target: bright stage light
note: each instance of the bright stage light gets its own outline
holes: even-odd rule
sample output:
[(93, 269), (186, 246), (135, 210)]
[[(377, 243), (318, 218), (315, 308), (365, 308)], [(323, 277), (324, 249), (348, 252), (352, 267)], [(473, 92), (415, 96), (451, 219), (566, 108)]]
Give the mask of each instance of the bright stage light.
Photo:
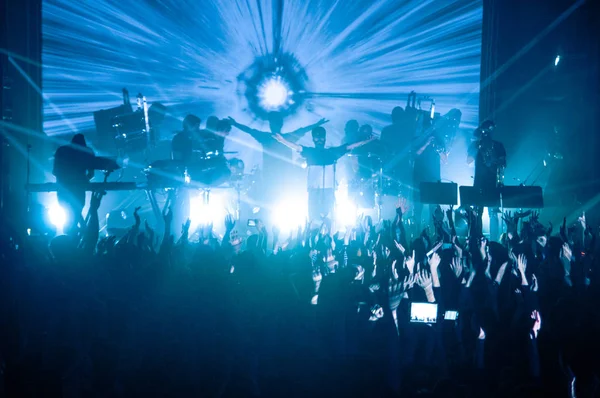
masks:
[(48, 217), (51, 224), (59, 230), (63, 229), (66, 222), (66, 213), (62, 207), (57, 203), (55, 203), (49, 207), (48, 212)]
[(280, 76), (276, 78), (271, 78), (262, 84), (259, 90), (259, 97), (263, 108), (272, 110), (277, 109), (285, 105), (288, 100), (289, 90), (287, 86)]
[(555, 68), (559, 63), (561, 58), (560, 55), (557, 55), (554, 61)]
[(216, 228), (221, 226), (224, 222), (226, 215), (231, 213), (228, 208), (226, 199), (224, 196), (211, 192), (210, 194), (208, 203), (205, 203), (203, 194), (190, 198), (190, 207), (189, 218), (191, 222), (190, 229), (191, 231), (199, 226), (212, 224)]
[(358, 213), (358, 208), (355, 203), (352, 202), (348, 196), (347, 189), (340, 188), (340, 189), (336, 194), (336, 200), (335, 219), (338, 229), (343, 229), (348, 226), (353, 226), (355, 225)]
[(282, 233), (287, 233), (291, 232), (299, 227), (304, 225), (308, 216), (307, 202), (305, 197), (301, 197), (297, 198), (289, 198), (279, 203), (274, 209), (272, 223), (279, 228)]

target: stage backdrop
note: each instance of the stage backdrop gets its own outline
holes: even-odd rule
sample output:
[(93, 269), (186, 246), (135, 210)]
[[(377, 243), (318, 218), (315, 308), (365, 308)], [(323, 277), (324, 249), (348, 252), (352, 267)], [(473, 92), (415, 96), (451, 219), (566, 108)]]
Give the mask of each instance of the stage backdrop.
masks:
[[(159, 101), (168, 107), (172, 120), (167, 130), (180, 128), (176, 121), (188, 113), (195, 113), (205, 120), (208, 115), (230, 116), (255, 128), (266, 129), (264, 117), (268, 107), (260, 97), (269, 76), (279, 76), (285, 87), (285, 130), (291, 130), (324, 117), (332, 120), (325, 126), (331, 134), (331, 144), (339, 143), (345, 121), (352, 119), (371, 125), (377, 133), (390, 122), (389, 113), (395, 105), (405, 106), (407, 94), (413, 90), (420, 96), (428, 95), (435, 100), (437, 110), (443, 114), (452, 108), (459, 108), (463, 115), (462, 127), (467, 131), (477, 126), (480, 76), (482, 0), (369, 0), (355, 1), (333, 0), (154, 0), (125, 1), (105, 0), (45, 0), (43, 4), (43, 53), (44, 129), (49, 136), (61, 136), (95, 129), (92, 112), (120, 105), (122, 88), (128, 88), (133, 99), (140, 92), (151, 102)], [(465, 135), (456, 141), (442, 177), (469, 185), (472, 171), (465, 167)], [(234, 130), (226, 149), (240, 152), (249, 166), (261, 162), (253, 140)]]

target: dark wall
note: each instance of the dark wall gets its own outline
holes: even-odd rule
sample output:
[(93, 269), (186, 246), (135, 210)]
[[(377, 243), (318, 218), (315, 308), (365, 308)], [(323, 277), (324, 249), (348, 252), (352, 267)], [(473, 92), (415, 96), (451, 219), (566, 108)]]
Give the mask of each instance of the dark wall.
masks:
[[(41, 54), (41, 0), (5, 0), (0, 3), (2, 20), (1, 35), (1, 63), (5, 89), (3, 93), (3, 117), (2, 132), (9, 146), (5, 154), (8, 158), (4, 170), (8, 169), (8, 185), (11, 195), (18, 202), (22, 202), (25, 194), (24, 188), (27, 170), (27, 147), (31, 146), (31, 159), (36, 160), (46, 157), (45, 146), (45, 136), (42, 130), (42, 106), (43, 102), (41, 92), (42, 83)], [(36, 162), (32, 162), (31, 173), (32, 180), (39, 180), (43, 178), (43, 171), (34, 166)]]
[[(482, 120), (490, 118), (496, 121), (498, 128), (496, 138), (505, 143), (508, 154), (507, 184), (515, 184), (526, 179), (539, 166), (545, 151), (547, 141), (551, 140), (554, 125), (562, 132), (566, 161), (562, 171), (581, 204), (598, 192), (600, 148), (598, 111), (599, 107), (599, 14), (594, 1), (553, 0), (541, 1), (503, 0), (484, 0), (484, 39), (482, 59), (482, 82), (480, 114)], [(562, 56), (558, 66), (554, 67), (555, 55)], [(526, 182), (533, 182), (538, 172)]]

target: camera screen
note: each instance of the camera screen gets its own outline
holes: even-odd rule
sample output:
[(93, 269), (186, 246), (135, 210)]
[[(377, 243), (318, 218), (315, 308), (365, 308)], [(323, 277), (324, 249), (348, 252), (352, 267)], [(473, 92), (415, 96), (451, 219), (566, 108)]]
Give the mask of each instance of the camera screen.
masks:
[(458, 317), (458, 311), (446, 311), (444, 316), (445, 320), (456, 320)]
[(431, 303), (411, 303), (410, 321), (420, 323), (437, 323), (437, 304)]

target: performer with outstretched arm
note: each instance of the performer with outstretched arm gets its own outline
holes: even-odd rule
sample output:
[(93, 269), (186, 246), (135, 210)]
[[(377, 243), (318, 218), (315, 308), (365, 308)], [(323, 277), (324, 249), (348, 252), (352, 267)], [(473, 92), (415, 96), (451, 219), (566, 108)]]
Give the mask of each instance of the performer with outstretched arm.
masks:
[(307, 164), (308, 174), (308, 179), (307, 186), (309, 197), (309, 217), (310, 221), (314, 221), (330, 216), (333, 211), (335, 200), (335, 190), (336, 184), (335, 177), (337, 160), (349, 152), (374, 140), (374, 137), (356, 143), (343, 145), (335, 147), (325, 148), (326, 138), (326, 130), (319, 126), (312, 129), (312, 136), (314, 147), (308, 147), (299, 145), (289, 141), (280, 134), (275, 134), (275, 139), (284, 145), (300, 154), (305, 160)]
[(277, 202), (277, 191), (271, 191), (285, 183), (294, 184), (297, 176), (299, 179), (299, 167), (293, 167), (292, 154), (290, 150), (275, 139), (274, 134), (284, 134), (288, 142), (296, 144), (304, 135), (316, 127), (321, 126), (329, 121), (323, 118), (316, 123), (296, 130), (288, 133), (283, 133), (283, 115), (279, 112), (270, 112), (269, 119), (270, 132), (260, 131), (239, 123), (230, 117), (229, 120), (232, 126), (248, 134), (252, 137), (261, 145), (262, 151), (262, 161), (263, 179), (265, 183), (263, 190), (267, 199)]

